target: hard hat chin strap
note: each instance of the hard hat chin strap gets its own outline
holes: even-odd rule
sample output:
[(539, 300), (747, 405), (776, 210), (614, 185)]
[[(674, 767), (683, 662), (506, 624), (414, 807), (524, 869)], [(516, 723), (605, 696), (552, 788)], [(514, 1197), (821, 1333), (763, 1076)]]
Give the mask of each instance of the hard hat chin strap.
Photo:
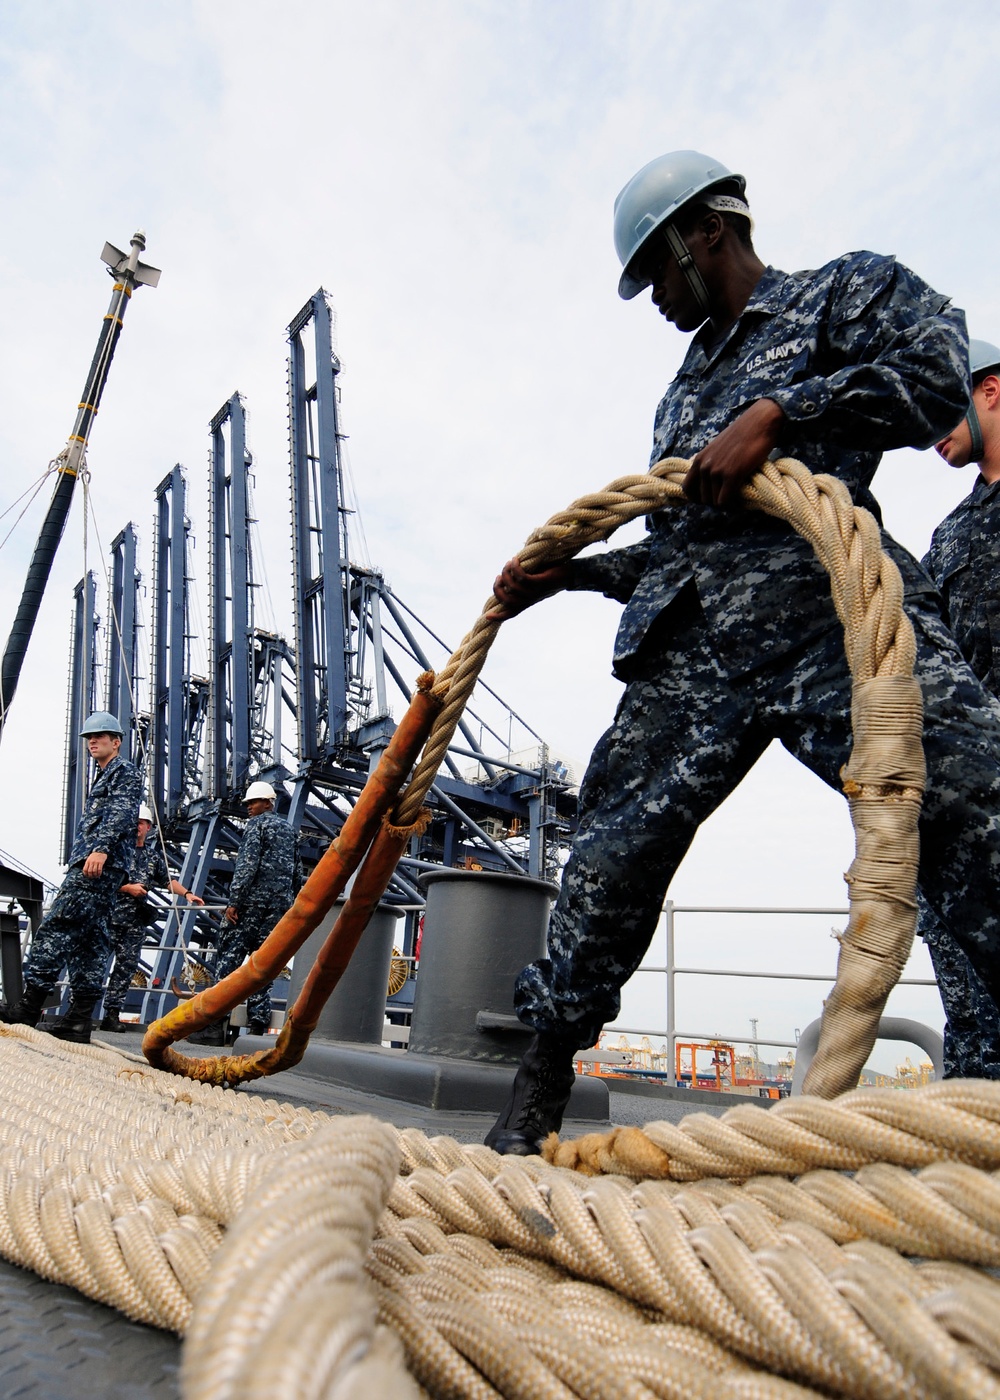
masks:
[(966, 422), (969, 428), (971, 443), (971, 461), (980, 462), (985, 454), (984, 442), (981, 427), (975, 405), (972, 404), (966, 416)]
[(672, 223), (667, 223), (664, 232), (666, 242), (677, 262), (700, 308), (707, 318), (711, 310), (707, 288), (690, 251), (679, 232)]

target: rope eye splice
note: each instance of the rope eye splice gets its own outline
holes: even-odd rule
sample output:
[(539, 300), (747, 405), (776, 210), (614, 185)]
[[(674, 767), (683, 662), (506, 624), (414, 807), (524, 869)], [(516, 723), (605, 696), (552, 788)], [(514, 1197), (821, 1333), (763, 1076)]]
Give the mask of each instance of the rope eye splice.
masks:
[[(423, 830), (429, 817), (419, 814), (415, 823), (392, 827), (387, 818), (442, 705), (433, 691), (435, 676), (429, 672), (419, 676), (413, 699), (349, 816), (288, 910), (249, 961), (220, 982), (188, 999), (150, 1026), (143, 1040), (143, 1053), (151, 1064), (200, 1081), (231, 1086), (270, 1074), (299, 1063), (326, 999), (344, 970), (410, 836)], [(247, 1055), (195, 1059), (172, 1050), (170, 1045), (227, 1014), (253, 991), (273, 980), (321, 921), (360, 865), (354, 887), (273, 1047)]]

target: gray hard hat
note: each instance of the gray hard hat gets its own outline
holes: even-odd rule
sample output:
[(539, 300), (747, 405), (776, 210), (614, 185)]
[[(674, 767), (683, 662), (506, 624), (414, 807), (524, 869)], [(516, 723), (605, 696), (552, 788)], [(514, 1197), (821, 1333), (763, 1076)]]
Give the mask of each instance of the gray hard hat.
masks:
[(969, 347), (970, 371), (973, 378), (985, 370), (1000, 366), (1000, 348), (990, 342), (970, 338)]
[(734, 184), (741, 197), (745, 191), (745, 179), (709, 156), (692, 150), (681, 150), (659, 156), (637, 172), (620, 192), (615, 202), (614, 219), (614, 239), (616, 251), (623, 268), (618, 289), (622, 299), (632, 299), (650, 284), (649, 280), (630, 274), (629, 266), (649, 238), (667, 223), (684, 206), (701, 194), (720, 184)]
[(87, 719), (81, 728), (80, 733), (81, 737), (105, 733), (120, 738), (124, 737), (124, 732), (118, 719), (108, 711), (95, 711)]
[[(1000, 368), (1000, 348), (987, 341), (970, 338), (969, 345), (970, 375), (973, 382), (987, 370)], [(969, 430), (971, 461), (982, 462), (985, 452), (985, 447), (982, 429), (974, 402), (971, 402), (965, 420)]]

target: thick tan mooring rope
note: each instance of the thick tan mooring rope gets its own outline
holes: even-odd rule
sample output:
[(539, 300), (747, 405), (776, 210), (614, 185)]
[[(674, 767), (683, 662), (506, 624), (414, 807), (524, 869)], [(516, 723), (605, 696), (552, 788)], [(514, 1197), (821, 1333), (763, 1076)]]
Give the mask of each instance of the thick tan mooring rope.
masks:
[[(849, 927), (825, 1024), (812, 1098), (627, 1130), (549, 1148), (551, 1160), (515, 1160), (360, 1118), (341, 1121), (166, 1074), (108, 1048), (65, 1045), (24, 1027), (0, 1028), (0, 1254), (150, 1323), (186, 1334), (182, 1385), (187, 1400), (398, 1396), (581, 1400), (824, 1396), (1000, 1398), (1000, 1215), (1000, 1085), (951, 1083), (905, 1094), (861, 1090), (828, 1103), (840, 1083), (855, 1083), (872, 1018), (910, 941), (920, 788), (919, 696), (911, 677), (914, 647), (895, 568), (881, 556), (875, 522), (852, 506), (844, 488), (787, 462), (768, 465), (747, 490), (748, 504), (793, 521), (827, 565), (855, 681), (855, 747), (845, 778), (859, 835)], [(654, 477), (625, 478), (537, 531), (520, 557), (527, 568), (543, 566), (678, 496), (687, 463), (663, 463)], [(394, 821), (405, 825), (427, 790), (498, 624), (481, 618), (438, 682), (445, 708)], [(861, 1022), (841, 993), (846, 967), (868, 999)]]
[[(854, 1086), (875, 1041), (880, 1015), (909, 955), (916, 921), (917, 825), (924, 782), (921, 696), (913, 674), (916, 640), (902, 607), (903, 588), (896, 565), (882, 552), (878, 526), (869, 512), (854, 506), (846, 487), (834, 478), (813, 475), (800, 462), (784, 459), (766, 463), (743, 490), (745, 504), (791, 523), (811, 544), (828, 572), (853, 677), (853, 752), (843, 772), (858, 849), (848, 875), (851, 915), (841, 943), (836, 984), (825, 1005), (818, 1049), (803, 1086), (806, 1092), (829, 1098)], [(324, 999), (339, 976), (363, 926), (365, 910), (348, 905), (311, 973), (309, 1005), (293, 1007), (275, 1047), (265, 1053), (194, 1060), (172, 1051), (169, 1044), (229, 1010), (272, 976), (276, 957), (280, 963), (314, 929), (363, 851), (343, 851), (350, 820), (277, 928), (244, 968), (150, 1026), (143, 1047), (151, 1063), (204, 1082), (233, 1084), (277, 1072), (299, 1061)], [(439, 709), (410, 782), (369, 851), (357, 881), (366, 891), (365, 908), (374, 907), (409, 836), (426, 819), (422, 807), (500, 625), (491, 595), (477, 621), (437, 678), (423, 677)], [(592, 542), (608, 538), (622, 523), (684, 499), (682, 484), (690, 463), (682, 459), (663, 459), (649, 475), (620, 478), (603, 491), (580, 499), (532, 534), (518, 556), (528, 573), (565, 560)], [(352, 817), (372, 796), (367, 786)], [(413, 724), (412, 705), (399, 728)], [(326, 867), (344, 877), (331, 883)], [(282, 941), (285, 929), (295, 932), (292, 942)]]
[[(514, 1159), (364, 1118), (341, 1119), (181, 1079), (105, 1047), (67, 1045), (25, 1027), (0, 1028), (0, 1254), (146, 1322), (184, 1334), (184, 1400), (371, 1400), (375, 1396), (587, 1400), (835, 1396), (859, 1400), (1000, 1399), (1000, 1084), (951, 1082), (908, 1093), (863, 1090), (832, 1103), (808, 1099), (729, 1110), (719, 1121), (692, 1114), (679, 1126), (647, 1124), (646, 1138), (660, 1145), (654, 1179), (592, 1178), (534, 1159)], [(628, 1166), (636, 1178), (649, 1167), (633, 1157)]]
[[(878, 525), (869, 512), (855, 506), (845, 485), (830, 476), (815, 476), (798, 461), (784, 459), (766, 463), (743, 490), (745, 505), (791, 523), (810, 543), (829, 574), (834, 605), (845, 631), (845, 646), (853, 677), (853, 752), (843, 774), (857, 840), (857, 854), (848, 875), (852, 911), (841, 944), (836, 985), (824, 1008), (820, 1044), (804, 1085), (805, 1092), (829, 1098), (854, 1086), (873, 1046), (881, 1013), (909, 955), (916, 923), (915, 886), (919, 854), (917, 825), (924, 782), (921, 695), (913, 674), (916, 638), (902, 607), (903, 587), (897, 567), (882, 551)], [(622, 477), (601, 492), (581, 498), (531, 535), (518, 557), (528, 573), (563, 562), (589, 544), (608, 538), (621, 524), (686, 499), (681, 486), (691, 463), (683, 459), (663, 459), (649, 475)], [(476, 622), (438, 677), (433, 690), (443, 704), (394, 819), (404, 826), (416, 819), (501, 623), (490, 615), (498, 605), (491, 595)]]

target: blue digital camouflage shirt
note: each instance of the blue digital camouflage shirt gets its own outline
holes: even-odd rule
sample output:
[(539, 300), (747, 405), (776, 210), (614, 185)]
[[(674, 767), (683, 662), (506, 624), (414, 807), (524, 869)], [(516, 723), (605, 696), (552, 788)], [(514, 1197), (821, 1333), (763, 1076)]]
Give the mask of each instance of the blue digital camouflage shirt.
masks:
[(248, 820), (238, 855), (229, 894), (229, 903), (241, 913), (252, 901), (291, 904), (302, 882), (297, 838), (290, 824), (273, 812), (264, 812)]
[[(968, 409), (967, 337), (964, 314), (893, 258), (858, 251), (838, 258), (819, 270), (787, 274), (769, 267), (762, 275), (744, 311), (719, 344), (711, 345), (708, 323), (694, 337), (682, 365), (656, 412), (652, 464), (667, 456), (690, 458), (756, 400), (767, 397), (778, 403), (786, 415), (777, 452), (845, 481), (857, 503), (881, 515), (869, 488), (883, 451), (904, 446), (928, 447), (951, 430)], [(650, 533), (637, 545), (576, 561), (570, 587), (597, 590), (626, 603), (615, 646), (615, 669), (634, 655), (654, 620), (693, 578), (722, 663), (731, 676), (742, 675), (836, 624), (827, 576), (808, 543), (788, 525), (756, 512), (724, 510), (691, 502), (662, 511), (650, 520)], [(935, 593), (931, 579), (909, 553), (883, 533), (883, 546), (900, 567), (907, 593)]]
[[(133, 846), (127, 878), (121, 883), (136, 883), (142, 885), (147, 892), (155, 888), (165, 888), (169, 883), (169, 871), (161, 848), (151, 832), (142, 846)], [(155, 919), (156, 911), (153, 905), (143, 896), (138, 897), (118, 891), (113, 917), (116, 923), (122, 920), (135, 924), (149, 925)]]
[(157, 841), (148, 838), (142, 846), (135, 845), (132, 849), (128, 883), (139, 883), (148, 891), (154, 888), (167, 886), (170, 879), (167, 865), (161, 848)]
[(128, 870), (135, 847), (138, 810), (141, 797), (141, 778), (136, 768), (118, 754), (111, 759), (103, 769), (98, 768), (79, 821), (68, 864), (72, 867), (83, 864), (90, 854), (104, 852), (107, 857), (104, 867)]
[(924, 564), (940, 588), (952, 633), (975, 674), (994, 695), (1000, 696), (1000, 481), (989, 483), (980, 475), (971, 493), (941, 523), (935, 531)]

